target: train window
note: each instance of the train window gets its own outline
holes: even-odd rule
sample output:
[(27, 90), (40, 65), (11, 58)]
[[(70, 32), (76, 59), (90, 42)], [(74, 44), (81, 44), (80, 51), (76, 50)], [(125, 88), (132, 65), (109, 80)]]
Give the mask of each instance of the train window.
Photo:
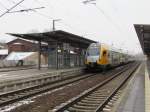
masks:
[(99, 55), (99, 48), (97, 47), (92, 47), (94, 48), (89, 48), (87, 52), (89, 57), (89, 54), (91, 56), (95, 56)]
[(108, 57), (110, 57), (110, 53), (108, 51)]
[(96, 53), (96, 55), (99, 55), (99, 50), (97, 50)]

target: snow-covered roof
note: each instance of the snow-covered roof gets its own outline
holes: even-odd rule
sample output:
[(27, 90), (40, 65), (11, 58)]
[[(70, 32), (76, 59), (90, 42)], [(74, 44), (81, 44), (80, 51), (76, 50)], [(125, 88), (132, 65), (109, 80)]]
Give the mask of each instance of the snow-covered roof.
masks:
[(34, 53), (36, 52), (13, 52), (11, 53), (4, 59), (9, 60), (16, 60), (17, 61), (18, 60), (22, 60), (28, 57), (29, 56), (30, 56)]
[(12, 43), (15, 45), (22, 45), (22, 43), (16, 42), (17, 43)]
[(8, 55), (8, 49), (0, 49), (0, 55)]
[[(18, 39), (22, 40), (36, 44), (38, 44), (38, 41), (35, 41), (26, 39), (20, 38), (16, 38), (12, 40), (7, 42), (7, 44)], [(40, 43), (43, 45), (49, 45), (47, 43), (43, 42)]]

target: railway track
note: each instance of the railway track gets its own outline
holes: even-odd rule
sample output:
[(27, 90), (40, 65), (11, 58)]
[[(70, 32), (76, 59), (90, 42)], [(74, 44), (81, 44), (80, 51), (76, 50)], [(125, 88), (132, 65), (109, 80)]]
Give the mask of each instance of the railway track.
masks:
[[(83, 80), (90, 77), (93, 77), (97, 74), (90, 74), (82, 75), (84, 74), (76, 76), (75, 76), (53, 82), (41, 84), (33, 86), (27, 87), (22, 89), (16, 90), (9, 92), (1, 94), (0, 95), (0, 107), (1, 107), (11, 104), (15, 102), (17, 102), (30, 97), (46, 92), (54, 89), (58, 88), (74, 83), (79, 82), (77, 81)], [(120, 67), (120, 68), (115, 70), (111, 70), (105, 73), (105, 74), (109, 75), (107, 74), (114, 74), (118, 73), (118, 71), (124, 67)], [(126, 64), (125, 66), (127, 66)]]
[(34, 96), (48, 91), (51, 90), (67, 85), (73, 83), (87, 78), (92, 76), (94, 75), (89, 74), (87, 75), (80, 75), (74, 76), (67, 78), (66, 78), (62, 80), (58, 80), (53, 82), (40, 84), (38, 85), (27, 87), (25, 88), (12, 91), (0, 94), (0, 107), (5, 106), (9, 104), (11, 104), (18, 101)]
[(49, 111), (52, 112), (110, 112), (112, 104), (113, 103), (108, 103), (115, 100), (116, 100), (117, 95), (119, 94), (119, 90), (126, 82), (128, 80), (139, 65), (139, 64), (136, 63), (134, 66), (133, 63), (131, 67), (131, 65), (121, 71), (115, 75), (114, 75), (108, 79), (107, 79), (101, 83), (97, 85), (92, 88), (91, 88), (80, 95), (70, 100), (69, 102), (62, 105), (52, 110)]

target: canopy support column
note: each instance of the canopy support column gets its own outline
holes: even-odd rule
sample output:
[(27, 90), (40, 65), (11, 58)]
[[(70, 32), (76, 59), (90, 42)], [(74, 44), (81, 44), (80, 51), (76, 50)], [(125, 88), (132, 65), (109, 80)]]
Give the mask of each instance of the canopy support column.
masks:
[(56, 42), (56, 69), (58, 69), (58, 42)]
[(38, 41), (38, 68), (40, 71), (41, 67), (41, 41)]

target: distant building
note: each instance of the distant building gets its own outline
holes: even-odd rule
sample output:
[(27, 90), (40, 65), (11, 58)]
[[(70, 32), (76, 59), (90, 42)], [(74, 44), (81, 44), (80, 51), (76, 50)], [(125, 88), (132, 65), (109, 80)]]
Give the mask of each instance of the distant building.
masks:
[[(38, 63), (34, 60), (37, 60), (38, 56), (37, 53), (38, 55), (37, 51), (38, 53), (38, 44), (37, 42), (24, 39), (17, 38), (17, 39), (11, 41), (7, 43), (8, 51), (9, 55), (7, 56), (6, 60), (17, 60), (15, 61), (20, 60), (29, 61), (29, 60), (36, 63), (36, 64)], [(42, 58), (41, 60), (43, 65), (46, 65), (48, 61), (48, 56), (47, 52), (48, 48), (47, 44), (43, 43), (42, 43), (41, 47), (42, 50), (41, 54)], [(23, 57), (25, 56), (26, 58)], [(31, 55), (28, 55), (29, 54)]]
[(13, 52), (34, 52), (38, 51), (38, 44), (32, 41), (27, 40), (18, 38), (18, 39), (13, 40), (7, 43), (8, 48), (8, 52), (10, 53)]

